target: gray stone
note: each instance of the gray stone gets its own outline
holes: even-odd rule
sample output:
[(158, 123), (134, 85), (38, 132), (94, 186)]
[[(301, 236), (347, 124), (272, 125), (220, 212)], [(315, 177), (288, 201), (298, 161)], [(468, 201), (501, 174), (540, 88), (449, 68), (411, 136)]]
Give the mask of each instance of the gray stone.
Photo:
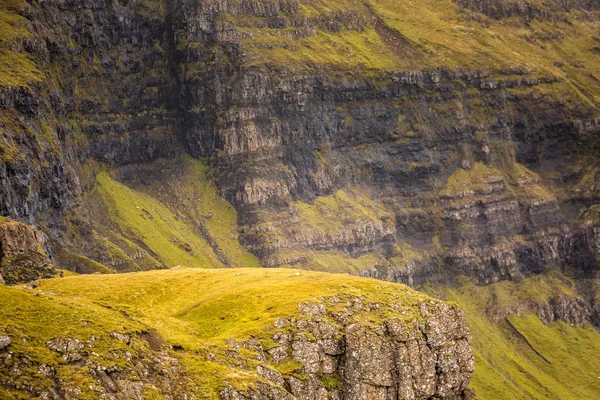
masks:
[(3, 335), (1, 336), (0, 337), (0, 351), (5, 350), (11, 343), (11, 339), (9, 336)]
[(267, 352), (275, 363), (280, 363), (284, 361), (289, 358), (287, 347), (288, 346), (281, 346), (268, 350)]
[(66, 338), (55, 338), (46, 342), (46, 346), (52, 351), (63, 354), (83, 350), (84, 346), (83, 342), (78, 339)]
[(129, 345), (131, 344), (131, 337), (127, 335), (122, 334), (118, 332), (112, 332), (110, 336), (115, 339), (119, 340)]

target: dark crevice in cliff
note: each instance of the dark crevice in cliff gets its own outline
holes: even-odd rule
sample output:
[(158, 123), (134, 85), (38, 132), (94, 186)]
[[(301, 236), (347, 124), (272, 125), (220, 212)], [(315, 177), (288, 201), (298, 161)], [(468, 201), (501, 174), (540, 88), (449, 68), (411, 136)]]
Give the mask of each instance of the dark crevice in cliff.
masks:
[[(175, 13), (180, 6), (177, 0), (162, 0), (164, 6), (166, 11), (165, 18), (165, 35), (164, 40), (166, 48), (166, 61), (168, 66), (169, 86), (166, 95), (166, 107), (172, 110), (176, 113), (178, 122), (183, 118), (183, 110), (181, 98), (181, 89), (182, 85), (180, 68), (181, 64), (181, 57), (177, 50), (176, 25), (179, 22), (178, 17)], [(180, 127), (176, 128), (179, 132)]]

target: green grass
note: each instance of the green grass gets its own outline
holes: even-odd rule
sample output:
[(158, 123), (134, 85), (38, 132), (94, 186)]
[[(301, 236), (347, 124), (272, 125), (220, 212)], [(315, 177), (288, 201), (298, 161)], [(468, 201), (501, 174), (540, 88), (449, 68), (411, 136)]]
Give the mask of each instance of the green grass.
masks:
[(487, 166), (480, 162), (476, 162), (469, 170), (459, 168), (451, 174), (440, 191), (441, 196), (457, 199), (463, 197), (470, 198), (474, 196), (480, 196), (486, 192), (486, 188), (491, 188), (491, 185), (505, 185), (506, 189), (518, 200), (524, 202), (539, 200), (544, 201), (554, 201), (556, 198), (549, 188), (544, 185), (539, 175), (528, 169), (523, 165), (513, 162), (508, 163), (508, 165), (499, 165), (497, 169), (492, 166)]
[(139, 240), (168, 267), (174, 267), (178, 265), (205, 267), (217, 266), (221, 265), (217, 258), (213, 255), (209, 245), (198, 236), (191, 227), (179, 220), (173, 212), (155, 199), (145, 194), (133, 190), (113, 179), (106, 172), (101, 172), (97, 177), (95, 191), (104, 201), (109, 210), (108, 214), (112, 223), (119, 227), (124, 235), (133, 240)]
[(441, 196), (454, 197), (460, 196), (464, 193), (470, 191), (479, 191), (489, 184), (490, 179), (501, 177), (501, 174), (496, 170), (487, 166), (480, 162), (476, 162), (469, 171), (461, 168), (457, 169), (448, 179), (445, 185), (440, 192)]
[[(170, 196), (177, 199), (176, 207), (182, 210), (190, 219), (202, 221), (210, 235), (217, 243), (233, 267), (258, 267), (259, 263), (257, 258), (241, 245), (238, 239), (237, 211), (231, 204), (219, 196), (217, 187), (212, 178), (211, 168), (200, 161), (187, 156), (182, 161), (181, 182), (172, 182)], [(210, 218), (204, 217), (211, 214)]]
[(271, 31), (241, 28), (240, 31), (259, 35), (243, 40), (241, 44), (251, 49), (246, 65), (250, 67), (264, 64), (266, 59), (284, 60), (288, 66), (301, 68), (312, 65), (327, 65), (342, 69), (347, 68), (353, 68), (374, 69), (388, 71), (397, 69), (399, 65), (398, 58), (385, 44), (375, 30), (371, 29), (360, 32), (345, 30), (333, 33), (319, 31), (316, 35), (293, 40), (289, 35), (278, 36), (276, 30)]
[(600, 350), (600, 333), (590, 326), (573, 327), (561, 321), (546, 326), (536, 315), (510, 316), (509, 320), (519, 334), (515, 333), (505, 320), (497, 324), (488, 319), (486, 313), (489, 309), (502, 308), (528, 301), (545, 302), (552, 296), (562, 293), (574, 296), (574, 287), (571, 281), (557, 274), (528, 278), (521, 283), (503, 282), (485, 287), (478, 287), (471, 284), (465, 284), (459, 288), (447, 291), (444, 297), (457, 303), (463, 310), (473, 338), (472, 348), (475, 354), (476, 368), (471, 384), (480, 399), (591, 399), (600, 397), (600, 365), (595, 361)]
[[(20, 354), (30, 354), (32, 362), (43, 362), (56, 367), (60, 376), (72, 381), (78, 380), (87, 387), (84, 370), (72, 370), (43, 344), (52, 337), (68, 337), (86, 340), (93, 334), (103, 337), (92, 350), (98, 353), (97, 361), (106, 364), (116, 363), (121, 368), (128, 368), (128, 363), (110, 358), (109, 350), (122, 348), (125, 344), (108, 338), (107, 332), (117, 331), (135, 336), (136, 332), (155, 329), (168, 345), (178, 345), (184, 350), (172, 353), (179, 358), (182, 371), (193, 380), (190, 390), (200, 398), (218, 398), (219, 390), (227, 381), (242, 389), (261, 379), (256, 376), (256, 354), (248, 350), (242, 351), (248, 367), (237, 366), (225, 360), (226, 341), (231, 338), (241, 341), (256, 337), (268, 346), (275, 331), (273, 324), (277, 318), (301, 317), (298, 311), (298, 302), (317, 301), (334, 296), (343, 299), (349, 296), (360, 296), (366, 302), (402, 304), (402, 313), (385, 306), (377, 312), (358, 312), (355, 317), (363, 324), (380, 324), (385, 317), (422, 320), (417, 307), (424, 301), (433, 301), (430, 297), (401, 285), (348, 276), (293, 270), (240, 269), (228, 270), (187, 269), (111, 275), (75, 276), (46, 280), (33, 292), (18, 288), (0, 287), (0, 334), (9, 334), (14, 340), (10, 350)], [(286, 362), (271, 366), (287, 375), (299, 370), (299, 363)], [(50, 384), (32, 370), (30, 377), (41, 385)], [(323, 376), (324, 383), (332, 387), (338, 384), (333, 376)], [(209, 352), (215, 355), (215, 362), (205, 358)]]
[[(596, 109), (600, 96), (600, 87), (596, 78), (600, 76), (600, 64), (595, 52), (598, 22), (582, 18), (579, 12), (559, 13), (555, 19), (526, 21), (519, 17), (496, 20), (479, 15), (475, 19), (472, 12), (461, 8), (451, 0), (398, 1), (394, 0), (367, 0), (363, 2), (326, 0), (299, 0), (299, 12), (295, 15), (285, 15), (283, 19), (290, 22), (281, 29), (265, 28), (265, 17), (223, 15), (228, 22), (233, 23), (244, 37), (241, 42), (244, 55), (243, 64), (248, 67), (264, 67), (294, 70), (308, 70), (361, 71), (364, 76), (378, 77), (390, 71), (404, 71), (465, 68), (493, 71), (490, 79), (499, 81), (510, 79), (495, 72), (504, 67), (519, 67), (537, 77), (553, 76), (561, 78), (562, 82), (540, 85), (534, 89), (537, 95), (554, 100), (569, 99), (568, 108), (580, 103)], [(323, 21), (339, 19), (342, 12), (354, 23), (341, 22), (338, 29), (327, 29)], [(314, 30), (303, 28), (293, 23), (305, 19)], [(518, 87), (508, 91), (524, 94), (532, 91), (529, 88)]]
[(357, 190), (350, 192), (339, 190), (335, 194), (328, 196), (318, 197), (313, 204), (304, 203), (299, 201), (292, 204), (292, 209), (299, 219), (299, 230), (304, 233), (311, 234), (315, 232), (325, 235), (334, 235), (349, 226), (368, 223), (381, 224), (383, 220), (393, 223), (394, 219), (393, 214), (385, 210), (384, 206), (374, 201)]
[[(169, 268), (179, 265), (208, 268), (224, 266), (245, 267), (258, 267), (258, 260), (239, 243), (237, 231), (237, 214), (233, 206), (219, 197), (216, 186), (210, 177), (210, 168), (201, 162), (190, 157), (183, 157), (179, 160), (171, 161), (171, 174), (165, 174), (166, 178), (153, 180), (151, 186), (139, 185), (129, 187), (113, 178), (106, 172), (99, 172), (96, 178), (96, 185), (92, 194), (104, 210), (96, 219), (105, 226), (98, 233), (103, 236), (97, 238), (99, 243), (106, 242), (110, 257), (117, 260), (127, 256), (118, 250), (123, 249), (128, 253), (134, 252), (135, 243), (141, 244), (156, 258)], [(165, 159), (153, 164), (139, 167), (143, 170), (157, 171), (167, 167)], [(223, 255), (224, 259), (219, 257), (216, 251)]]
[[(92, 349), (98, 356), (92, 356), (93, 360), (101, 365), (119, 365), (123, 368), (127, 367), (123, 360), (112, 357), (108, 353), (115, 350), (127, 350), (125, 343), (108, 339), (108, 333), (118, 331), (125, 334), (141, 330), (144, 326), (126, 319), (120, 314), (93, 303), (44, 294), (35, 295), (30, 292), (0, 285), (0, 333), (11, 336), (12, 342), (10, 349), (16, 358), (26, 357), (38, 364), (46, 364), (58, 370), (60, 377), (70, 384), (78, 386), (83, 392), (81, 399), (92, 399), (96, 397), (87, 384), (82, 384), (81, 377), (89, 373), (86, 367), (70, 367), (45, 345), (46, 341), (58, 337), (78, 338), (86, 342), (92, 335), (99, 336)], [(18, 384), (22, 380), (31, 382), (32, 386), (42, 390), (52, 387), (54, 382), (40, 374), (34, 365), (26, 366), (21, 375), (13, 384)], [(5, 392), (6, 389), (0, 389), (0, 398), (29, 398), (22, 393)], [(8, 361), (8, 369), (12, 361)]]
[(42, 80), (42, 76), (35, 63), (29, 56), (23, 53), (9, 50), (4, 50), (0, 49), (0, 87), (7, 86), (27, 86), (33, 82), (38, 82)]
[[(230, 337), (242, 338), (260, 334), (265, 326), (272, 324), (278, 317), (295, 314), (299, 302), (322, 297), (345, 294), (364, 295), (368, 301), (401, 301), (410, 306), (428, 297), (401, 285), (343, 275), (327, 274), (289, 269), (251, 269), (209, 270), (186, 268), (173, 271), (157, 271), (106, 276), (79, 276), (45, 280), (39, 290), (49, 290), (68, 297), (85, 295), (88, 299), (112, 305), (116, 310), (121, 306), (133, 316), (151, 326), (166, 326), (161, 332), (170, 343), (178, 343), (189, 349), (202, 349), (206, 343), (222, 344)], [(93, 292), (87, 292), (90, 287), (95, 288)]]
[(35, 62), (27, 53), (8, 48), (11, 44), (33, 36), (28, 28), (28, 21), (16, 12), (28, 4), (21, 0), (3, 0), (0, 6), (0, 87), (7, 86), (27, 86), (33, 82), (37, 82), (42, 80), (42, 74), (38, 69)]
[(354, 273), (372, 269), (380, 263), (384, 262), (384, 258), (375, 252), (371, 252), (357, 257), (353, 257), (341, 251), (329, 250), (318, 251), (306, 249), (288, 250), (287, 249), (278, 251), (268, 258), (270, 259), (285, 260), (295, 260), (294, 262), (286, 263), (283, 266), (292, 266), (298, 268), (314, 271), (337, 273)]

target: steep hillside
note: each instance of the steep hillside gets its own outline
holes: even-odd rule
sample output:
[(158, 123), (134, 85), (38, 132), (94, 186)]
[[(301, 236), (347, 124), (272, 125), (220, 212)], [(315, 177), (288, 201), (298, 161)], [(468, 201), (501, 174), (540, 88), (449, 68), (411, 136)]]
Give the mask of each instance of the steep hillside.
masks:
[(459, 309), (399, 285), (345, 276), (284, 270), (272, 271), (253, 269), (219, 270), (180, 269), (168, 271), (103, 276), (73, 277), (48, 280), (34, 289), (0, 287), (0, 394), (1, 398), (158, 399), (223, 398), (227, 399), (260, 398), (286, 399), (299, 398), (427, 398), (460, 399), (473, 372), (473, 359), (469, 347), (470, 337)]

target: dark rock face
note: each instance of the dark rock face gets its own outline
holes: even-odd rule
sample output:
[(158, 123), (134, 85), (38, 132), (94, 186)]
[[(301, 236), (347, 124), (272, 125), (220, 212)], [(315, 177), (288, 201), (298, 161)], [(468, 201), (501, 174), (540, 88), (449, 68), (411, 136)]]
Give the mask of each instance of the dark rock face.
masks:
[[(66, 216), (88, 217), (80, 194), (93, 186), (94, 164), (100, 162), (115, 167), (173, 157), (182, 152), (211, 159), (220, 191), (239, 211), (240, 240), (269, 267), (305, 263), (310, 252), (335, 252), (353, 258), (374, 253), (378, 260), (354, 273), (417, 285), (427, 280), (450, 281), (457, 275), (467, 275), (483, 284), (541, 273), (555, 267), (574, 269), (576, 277), (589, 278), (598, 270), (598, 214), (591, 211), (600, 198), (598, 175), (594, 170), (600, 127), (597, 111), (579, 96), (564, 92), (564, 78), (511, 65), (491, 70), (432, 68), (407, 72), (380, 72), (375, 79), (357, 70), (328, 71), (316, 66), (293, 72), (276, 66), (254, 66), (242, 43), (252, 36), (245, 28), (266, 28), (274, 36), (298, 38), (320, 31), (382, 29), (373, 13), (340, 12), (326, 17), (303, 18), (297, 2), (279, 1), (241, 2), (211, 2), (167, 1), (164, 8), (148, 1), (109, 4), (74, 0), (69, 2), (47, 2), (23, 12), (37, 40), (16, 42), (42, 66), (53, 78), (18, 89), (2, 88), (0, 103), (5, 143), (0, 169), (1, 213), (32, 223), (42, 220), (61, 246), (71, 223)], [(538, 8), (525, 1), (458, 1), (458, 5), (499, 18), (515, 15), (553, 20), (573, 9), (592, 21), (599, 16), (595, 1), (546, 2)], [(339, 190), (354, 193), (346, 199), (323, 205), (317, 200), (337, 195)], [(420, 257), (399, 257), (398, 244), (406, 245)], [(79, 232), (91, 232), (85, 222)], [(315, 220), (303, 225), (306, 215)]]
[(555, 17), (555, 12), (567, 12), (571, 10), (598, 10), (600, 7), (596, 1), (590, 0), (556, 0), (546, 1), (541, 4), (534, 4), (526, 0), (455, 0), (455, 2), (461, 6), (487, 15), (493, 18), (499, 19), (514, 16), (520, 16), (529, 21), (533, 19), (546, 19)]
[(30, 282), (40, 278), (49, 278), (55, 276), (57, 273), (50, 261), (44, 249), (45, 242), (43, 233), (30, 226), (7, 219), (0, 223), (0, 275), (3, 279), (3, 283), (10, 284)]
[(519, 316), (528, 313), (535, 313), (546, 325), (556, 321), (564, 321), (575, 326), (582, 326), (589, 322), (594, 320), (592, 307), (584, 299), (570, 297), (563, 294), (551, 298), (549, 302), (544, 303), (526, 302), (513, 307), (499, 310), (489, 310), (488, 314), (493, 321), (498, 322), (509, 315), (515, 315)]

